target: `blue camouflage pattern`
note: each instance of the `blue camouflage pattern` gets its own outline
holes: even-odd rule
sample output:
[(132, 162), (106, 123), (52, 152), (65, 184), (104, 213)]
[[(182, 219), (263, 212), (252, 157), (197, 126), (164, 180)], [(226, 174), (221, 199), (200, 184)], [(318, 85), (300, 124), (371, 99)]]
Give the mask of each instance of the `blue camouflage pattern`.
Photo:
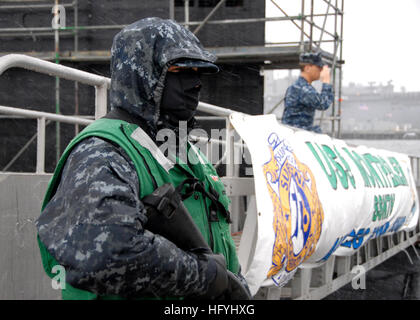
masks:
[(147, 220), (143, 203), (139, 199), (139, 186), (134, 164), (123, 149), (96, 137), (92, 137), (84, 140), (75, 147), (69, 156), (63, 169), (60, 183), (54, 196), (46, 206), (36, 223), (40, 239), (58, 262), (66, 268), (66, 282), (74, 287), (86, 290), (99, 295), (118, 295), (126, 297), (146, 296), (150, 297), (169, 296), (181, 296), (206, 293), (209, 282), (215, 275), (215, 266), (201, 263), (195, 255), (184, 252), (167, 239), (143, 229), (143, 225)]
[(299, 62), (302, 64), (311, 64), (316, 65), (320, 67), (322, 67), (325, 65), (322, 59), (322, 53), (320, 52), (315, 53), (309, 52), (305, 52), (307, 53), (302, 53), (299, 57)]
[(331, 84), (323, 83), (321, 93), (318, 93), (314, 87), (306, 80), (300, 76), (296, 82), (287, 89), (284, 101), (285, 106), (282, 119), (282, 123), (288, 125), (310, 131), (321, 133), (321, 130), (319, 126), (313, 124), (316, 110), (327, 110), (334, 100), (334, 96), (333, 89)]
[[(67, 282), (72, 286), (101, 295), (119, 295), (123, 297), (158, 297), (197, 296), (205, 293), (216, 276), (216, 266), (214, 261), (181, 250), (168, 240), (143, 228), (146, 219), (144, 206), (139, 197), (139, 184), (134, 164), (122, 148), (97, 137), (92, 137), (83, 140), (72, 150), (63, 168), (60, 182), (55, 193), (36, 222), (39, 238), (57, 262), (65, 267)], [(112, 108), (122, 108), (147, 124), (146, 132), (153, 138), (159, 116), (159, 106), (168, 67), (179, 58), (188, 58), (214, 62), (216, 57), (203, 49), (197, 38), (189, 31), (172, 21), (155, 18), (148, 18), (129, 25), (115, 36), (112, 48), (110, 104)], [(246, 281), (239, 276), (246, 286)]]
[(140, 20), (122, 29), (114, 38), (111, 53), (111, 62), (110, 67), (112, 76), (111, 80), (110, 101), (111, 108), (119, 107), (145, 120), (153, 136), (156, 132), (156, 125), (159, 118), (159, 110), (167, 69), (179, 59), (195, 59), (212, 63), (216, 61), (217, 57), (204, 49), (200, 42), (193, 33), (175, 22), (154, 17)]

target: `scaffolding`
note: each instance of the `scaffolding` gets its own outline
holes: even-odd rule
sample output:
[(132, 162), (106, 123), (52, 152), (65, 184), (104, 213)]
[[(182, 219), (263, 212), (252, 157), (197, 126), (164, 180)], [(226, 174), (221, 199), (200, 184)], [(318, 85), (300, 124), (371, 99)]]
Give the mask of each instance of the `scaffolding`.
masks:
[[(344, 62), (342, 58), (343, 10), (344, 0), (319, 0), (317, 4), (322, 2), (327, 5), (325, 13), (315, 13), (315, 0), (300, 0), (300, 15), (289, 15), (286, 9), (273, 0), (269, 0), (281, 11), (282, 17), (218, 20), (211, 20), (217, 10), (221, 10), (226, 0), (220, 0), (202, 21), (189, 21), (189, 2), (185, 1), (183, 21), (179, 21), (197, 34), (205, 27), (217, 24), (256, 23), (267, 23), (276, 22), (289, 23), (295, 26), (299, 32), (299, 38), (294, 42), (265, 43), (261, 46), (207, 48), (218, 56), (220, 63), (258, 63), (265, 69), (294, 69), (298, 67), (299, 56), (302, 52), (322, 50), (325, 61), (330, 65), (333, 71), (333, 81), (337, 98), (332, 107), (330, 116), (321, 115), (320, 121), (331, 121), (331, 136), (340, 137), (342, 66)], [(285, 288), (262, 287), (255, 298), (270, 299), (290, 298), (297, 299), (320, 299), (352, 280), (352, 267), (362, 265), (368, 270), (415, 243), (420, 232), (418, 225), (415, 231), (401, 232), (393, 236), (373, 240), (365, 247), (350, 257), (334, 257), (318, 269), (300, 269), (293, 280)], [(95, 51), (83, 52), (79, 50), (78, 43), (80, 33), (89, 30), (101, 30), (122, 29), (124, 25), (78, 26), (78, 0), (69, 3), (63, 3), (64, 8), (72, 8), (74, 12), (74, 23), (73, 27), (51, 28), (0, 28), (0, 37), (33, 36), (43, 36), (54, 37), (55, 51), (24, 54), (58, 63), (65, 61), (109, 61), (109, 51)], [(18, 66), (33, 70), (39, 70), (58, 78), (64, 78), (75, 82), (75, 95), (78, 96), (78, 82), (96, 87), (96, 119), (106, 113), (106, 98), (110, 80), (105, 78), (45, 62), (46, 63), (14, 55), (14, 65), (9, 64), (8, 67)], [(45, 128), (49, 121), (59, 121), (73, 123), (77, 126), (91, 123), (92, 119), (57, 115), (0, 106), (1, 113), (18, 116), (36, 118), (38, 122), (37, 145), (37, 159), (36, 172), (42, 174), (45, 170)], [(255, 189), (250, 178), (239, 178), (238, 167), (230, 166), (223, 178), (227, 188), (228, 195), (233, 198), (233, 216), (238, 224), (237, 209), (239, 196), (251, 196)], [(38, 10), (51, 9), (52, 4), (11, 5), (0, 5), (0, 10), (21, 10), (25, 9)], [(199, 107), (202, 111), (225, 118), (232, 111), (201, 103)], [(70, 36), (74, 38), (74, 49), (67, 52), (60, 50), (59, 44), (61, 36)], [(420, 178), (420, 158), (412, 156), (411, 160), (417, 184)], [(56, 113), (60, 113), (59, 104), (60, 82), (56, 80)], [(169, 17), (175, 18), (175, 0), (169, 0)], [(231, 141), (226, 153), (230, 157), (234, 157), (235, 144)], [(327, 29), (327, 19), (333, 19), (334, 30)], [(330, 45), (331, 51), (324, 49), (324, 44)], [(54, 0), (55, 6), (60, 4), (59, 0)], [(0, 64), (0, 75), (4, 71)], [(323, 19), (320, 26), (317, 19)], [(0, 52), (0, 56), (6, 55), (6, 52)], [(236, 163), (231, 158), (229, 163)], [(54, 15), (60, 14), (56, 9)]]
[[(409, 262), (414, 263), (407, 250), (411, 246), (416, 256), (420, 258), (414, 246), (418, 242), (420, 234), (420, 224), (418, 223), (413, 231), (399, 231), (393, 234), (374, 238), (367, 241), (359, 249), (350, 256), (337, 256), (333, 255), (322, 265), (311, 267), (299, 268), (293, 278), (283, 288), (271, 285), (260, 287), (253, 299), (260, 299), (276, 300), (283, 299), (322, 299), (340, 288), (356, 279), (401, 251), (406, 253)], [(239, 177), (237, 157), (244, 152), (241, 148), (246, 148), (242, 140), (234, 141), (233, 136), (229, 131), (233, 132), (233, 127), (228, 118), (226, 122), (226, 135), (223, 141), (204, 138), (206, 145), (206, 157), (210, 160), (211, 144), (225, 143), (225, 155), (228, 160), (227, 165), (226, 176), (220, 178), (226, 187), (227, 195), (232, 201), (229, 208), (233, 221), (231, 228), (240, 259), (245, 262), (250, 259), (255, 237), (244, 237), (238, 231), (239, 221), (244, 212), (240, 207), (239, 198), (244, 196), (249, 203), (245, 217), (244, 229), (252, 230), (256, 228), (257, 214), (255, 199), (255, 187), (253, 178), (247, 177)], [(106, 90), (109, 89), (110, 79), (71, 68), (21, 55), (12, 55), (0, 58), (0, 75), (6, 70), (13, 67), (23, 68), (70, 80), (79, 81), (96, 88), (96, 103), (95, 110), (96, 118), (101, 117), (106, 111)], [(93, 119), (83, 119), (79, 117), (65, 116), (50, 113), (0, 106), (0, 113), (38, 119), (36, 166), (36, 175), (30, 179), (38, 178), (38, 188), (45, 176), (45, 127), (47, 121), (55, 121), (85, 125), (91, 123)], [(19, 274), (15, 269), (5, 270), (4, 274), (9, 275), (0, 280), (4, 286), (13, 283), (13, 289), (11, 293), (4, 290), (3, 294), (9, 298), (6, 294), (14, 294), (18, 287), (20, 297), (39, 298), (51, 293), (51, 289), (42, 291), (34, 289), (26, 283), (30, 280), (40, 284), (45, 282), (43, 270), (33, 272), (32, 267), (30, 274), (23, 272)], [(23, 250), (18, 250), (18, 254), (9, 250), (8, 253), (13, 253), (13, 259), (25, 261), (16, 265), (41, 266), (40, 261), (30, 260), (40, 257), (30, 254), (22, 254)], [(215, 116), (227, 117), (234, 111), (203, 103), (199, 103), (199, 109)], [(419, 191), (420, 169), (420, 157), (410, 156), (411, 165), (417, 189)], [(37, 212), (34, 208), (41, 203), (41, 198), (34, 198), (37, 202), (23, 207), (30, 208), (31, 213)], [(14, 232), (9, 234), (15, 237), (21, 237), (22, 233)], [(16, 214), (22, 215), (22, 208), (16, 207)], [(7, 243), (15, 244), (12, 238), (8, 238)], [(30, 177), (24, 175), (26, 186)], [(19, 222), (12, 220), (13, 224), (17, 226)], [(35, 237), (31, 237), (31, 241), (35, 241)]]
[[(253, 46), (212, 47), (206, 48), (217, 56), (220, 64), (259, 64), (262, 70), (279, 69), (299, 69), (299, 56), (302, 52), (313, 51), (322, 51), (324, 61), (331, 67), (333, 84), (336, 98), (332, 106), (327, 112), (323, 112), (316, 119), (321, 126), (324, 121), (330, 121), (331, 125), (328, 134), (334, 137), (340, 138), (342, 90), (342, 66), (344, 62), (342, 57), (344, 0), (310, 0), (292, 1), (298, 8), (299, 14), (290, 15), (284, 5), (274, 0), (265, 0), (275, 6), (279, 14), (274, 17), (248, 18), (239, 18), (234, 16), (230, 19), (216, 20), (212, 19), (217, 11), (225, 10), (228, 0), (208, 1), (209, 11), (201, 21), (190, 21), (190, 0), (168, 0), (168, 17), (177, 21), (198, 35), (203, 28), (210, 28), (215, 25), (221, 25), (271, 23), (277, 23), (293, 25), (299, 32), (295, 41), (273, 42), (269, 43), (264, 40), (263, 45)], [(92, 31), (119, 30), (126, 26), (117, 24), (109, 25), (79, 25), (79, 0), (66, 1), (53, 0), (48, 3), (34, 3), (34, 1), (9, 1), (10, 4), (0, 4), (0, 12), (9, 12), (27, 10), (50, 10), (57, 22), (60, 8), (73, 11), (73, 26), (68, 26), (34, 27), (0, 28), (0, 39), (8, 37), (54, 37), (54, 50), (38, 52), (18, 52), (27, 55), (56, 63), (69, 62), (108, 62), (110, 58), (110, 50), (93, 50), (85, 51), (79, 50), (79, 39), (85, 32)], [(60, 41), (61, 37), (73, 37), (73, 50), (60, 50)], [(55, 99), (56, 113), (60, 113), (60, 80), (56, 77), (55, 91), (56, 95)], [(79, 85), (77, 80), (74, 85), (75, 107), (75, 116), (79, 115)], [(57, 146), (56, 158), (60, 156), (60, 128), (57, 122), (56, 136)], [(183, 3), (183, 16), (176, 15), (175, 6)], [(268, 113), (274, 112), (284, 100), (280, 100)], [(1, 56), (17, 52), (0, 52)], [(80, 130), (76, 123), (75, 128), (75, 135)], [(322, 8), (324, 12), (317, 12)]]

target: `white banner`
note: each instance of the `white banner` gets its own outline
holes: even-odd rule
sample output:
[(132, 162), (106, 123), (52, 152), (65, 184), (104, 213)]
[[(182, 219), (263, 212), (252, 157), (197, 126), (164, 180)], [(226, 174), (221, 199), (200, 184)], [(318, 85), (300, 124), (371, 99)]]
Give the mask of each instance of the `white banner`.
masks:
[(278, 123), (274, 115), (250, 116), (236, 113), (231, 116), (231, 122), (248, 147), (251, 155), (256, 191), (258, 235), (252, 261), (244, 272), (254, 295), (260, 286), (272, 283), (282, 286), (292, 278), (298, 267), (318, 265), (324, 262), (332, 255), (351, 255), (370, 239), (402, 230), (411, 230), (417, 225), (419, 212), (417, 193), (408, 155), (361, 146), (351, 147), (341, 140), (301, 130), (295, 131)]

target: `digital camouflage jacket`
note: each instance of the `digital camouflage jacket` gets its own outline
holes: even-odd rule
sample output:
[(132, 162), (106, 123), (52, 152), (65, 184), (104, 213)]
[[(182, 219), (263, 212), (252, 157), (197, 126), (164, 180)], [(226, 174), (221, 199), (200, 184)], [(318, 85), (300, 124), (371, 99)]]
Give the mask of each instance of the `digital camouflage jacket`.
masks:
[[(60, 182), (54, 195), (45, 207), (36, 223), (39, 238), (53, 257), (66, 268), (66, 280), (70, 285), (100, 295), (118, 295), (124, 297), (153, 296), (166, 297), (196, 295), (204, 293), (215, 276), (215, 266), (199, 263), (195, 255), (182, 250), (166, 239), (143, 228), (145, 218), (143, 202), (139, 199), (140, 190), (134, 164), (121, 147), (101, 138), (91, 137), (80, 141), (72, 150), (62, 170)], [(170, 20), (148, 18), (129, 25), (115, 36), (112, 48), (110, 104), (113, 109), (120, 108), (139, 120), (143, 129), (153, 140), (156, 135), (159, 117), (159, 106), (168, 67), (179, 58), (190, 58), (214, 62), (216, 57), (203, 49), (199, 41), (192, 33)], [(245, 280), (239, 275), (240, 279), (246, 284)]]
[(316, 110), (326, 110), (333, 103), (334, 95), (332, 85), (325, 83), (322, 84), (322, 90), (319, 94), (314, 87), (310, 84), (304, 78), (300, 76), (296, 82), (287, 89), (284, 101), (285, 108), (282, 119), (282, 123), (307, 130), (320, 133), (321, 131), (319, 126), (314, 125), (314, 116)]

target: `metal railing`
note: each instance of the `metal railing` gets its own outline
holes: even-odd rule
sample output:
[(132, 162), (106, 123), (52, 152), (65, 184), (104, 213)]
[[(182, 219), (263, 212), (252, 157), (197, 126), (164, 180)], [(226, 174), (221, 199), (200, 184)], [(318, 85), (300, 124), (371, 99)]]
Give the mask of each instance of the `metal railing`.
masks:
[(79, 82), (88, 85), (95, 87), (95, 118), (103, 117), (106, 113), (107, 107), (107, 91), (110, 86), (110, 79), (105, 77), (68, 67), (40, 59), (20, 54), (11, 54), (0, 57), (0, 76), (8, 69), (15, 67), (26, 69), (56, 77)]
[[(254, 298), (259, 299), (274, 300), (281, 299), (314, 300), (322, 299), (353, 281), (357, 282), (361, 277), (365, 277), (367, 272), (390, 258), (400, 252), (404, 252), (410, 264), (414, 263), (407, 250), (411, 246), (418, 260), (420, 257), (414, 245), (420, 241), (420, 217), (414, 230), (408, 231), (402, 231), (389, 235), (382, 236), (369, 240), (364, 244), (353, 254), (349, 256), (337, 256), (333, 254), (325, 263), (320, 266), (312, 268), (307, 267), (298, 269), (292, 280), (283, 287), (271, 286), (261, 287)], [(420, 157), (411, 155), (409, 156), (418, 194), (420, 190)]]
[[(189, 0), (184, 0), (183, 17), (176, 17), (175, 0), (168, 0), (168, 16), (188, 28), (195, 27), (193, 31), (196, 35), (204, 26), (245, 24), (254, 23), (268, 23), (284, 21), (295, 26), (299, 32), (295, 41), (268, 43), (264, 42), (262, 46), (265, 50), (270, 46), (296, 46), (298, 53), (308, 50), (320, 49), (322, 44), (328, 45), (332, 43), (334, 48), (329, 53), (333, 72), (332, 79), (338, 98), (333, 104), (330, 110), (331, 114), (327, 117), (326, 112), (321, 112), (321, 116), (317, 120), (321, 126), (324, 121), (331, 121), (331, 136), (340, 137), (341, 131), (342, 74), (341, 65), (343, 61), (342, 48), (343, 40), (342, 36), (343, 32), (344, 0), (306, 0), (296, 1), (296, 6), (299, 10), (299, 14), (291, 15), (286, 12), (284, 5), (275, 0), (270, 0), (282, 16), (249, 18), (235, 18), (219, 20), (212, 19), (216, 12), (222, 10), (225, 0), (219, 1), (207, 14), (201, 21), (190, 21), (191, 10)], [(68, 1), (62, 1), (54, 0), (55, 6), (59, 4), (72, 11), (74, 15), (73, 26), (55, 28), (48, 26), (24, 28), (20, 27), (8, 28), (0, 28), (0, 37), (33, 36), (54, 36), (55, 50), (51, 52), (50, 58), (56, 61), (86, 59), (87, 55), (79, 53), (79, 39), (84, 32), (106, 30), (116, 30), (124, 28), (126, 24), (102, 25), (79, 25), (79, 5), (78, 0)], [(35, 10), (43, 10), (50, 9), (54, 5), (26, 3), (28, 4), (13, 4), (1, 5), (0, 10), (13, 12), (26, 9)], [(67, 58), (59, 48), (60, 37), (65, 35), (74, 36), (74, 47)], [(255, 55), (255, 51), (251, 53), (244, 50), (240, 52), (233, 52), (233, 55), (244, 57), (248, 54)], [(334, 19), (334, 28), (327, 24), (327, 19)], [(78, 85), (75, 82), (75, 98), (77, 101)], [(268, 51), (262, 54), (268, 61), (270, 56)], [(61, 90), (58, 81), (56, 85), (57, 96)], [(93, 59), (104, 59), (101, 54)], [(78, 110), (78, 104), (75, 103), (76, 115)], [(56, 98), (56, 105), (59, 105), (59, 98)], [(316, 10), (326, 9), (322, 12), (316, 12)], [(318, 23), (317, 18), (324, 19)], [(277, 107), (282, 104), (278, 102)], [(110, 59), (108, 55), (105, 59)]]
[[(295, 299), (320, 299), (335, 291), (351, 281), (354, 277), (352, 271), (354, 266), (362, 266), (366, 271), (371, 269), (401, 251), (405, 251), (407, 247), (412, 246), (419, 240), (420, 229), (418, 224), (415, 230), (408, 232), (404, 231), (370, 240), (353, 255), (348, 257), (337, 257), (333, 255), (322, 266), (315, 268), (300, 268), (292, 280), (283, 288), (273, 286), (260, 288), (256, 296), (257, 299), (280, 299), (285, 297)], [(239, 223), (240, 218), (245, 218), (245, 224), (249, 225), (256, 221), (255, 192), (253, 178), (247, 177), (239, 177), (239, 166), (236, 158), (244, 146), (242, 141), (234, 141), (233, 136), (234, 129), (227, 118), (234, 111), (200, 102), (199, 110), (214, 115), (226, 118), (226, 141), (207, 140), (208, 143), (224, 143), (226, 156), (226, 174), (222, 179), (226, 187), (227, 194), (232, 200), (230, 207), (233, 223), (231, 231), (236, 232), (242, 229)], [(80, 82), (99, 87), (95, 95), (104, 94), (101, 90), (106, 90), (109, 86), (109, 79), (55, 64), (28, 57), (19, 55), (5, 59), (0, 57), (0, 74), (9, 67), (20, 67)], [(94, 120), (37, 111), (0, 106), (0, 113), (37, 119), (38, 123), (37, 142), (37, 158), (36, 173), (44, 173), (45, 159), (45, 131), (46, 121), (56, 121), (74, 124), (87, 125)], [(420, 189), (420, 157), (410, 156), (412, 166), (417, 188)], [(106, 100), (96, 98), (95, 113), (97, 118), (106, 112)], [(251, 239), (236, 239), (240, 243), (238, 250), (239, 255), (248, 253)], [(240, 201), (240, 197), (246, 197), (249, 203), (254, 201), (248, 208), (247, 215), (243, 212)]]
[[(97, 75), (43, 60), (36, 58), (20, 54), (10, 54), (0, 58), (0, 76), (7, 70), (11, 68), (21, 68), (45, 74), (56, 77), (78, 82), (95, 87), (95, 120), (107, 114), (107, 96), (111, 81), (110, 78)], [(38, 123), (37, 146), (37, 155), (36, 172), (41, 173), (45, 172), (45, 134), (46, 120), (68, 123), (73, 124), (88, 125), (92, 120), (71, 116), (35, 111), (26, 110), (18, 108), (13, 108), (5, 106), (0, 106), (0, 113), (29, 118), (37, 119)], [(198, 104), (198, 110), (204, 112), (217, 116), (223, 117), (227, 117), (235, 111), (202, 102)], [(227, 128), (228, 133), (233, 128)], [(229, 173), (233, 170), (228, 169)], [(230, 149), (227, 146), (226, 150)]]
[(72, 124), (89, 125), (94, 120), (84, 119), (79, 117), (60, 115), (44, 112), (27, 110), (19, 108), (15, 108), (4, 106), (0, 106), (0, 113), (3, 114), (18, 116), (21, 116), (26, 118), (37, 119), (37, 135), (36, 166), (36, 174), (45, 173), (45, 139), (46, 121), (48, 120)]

